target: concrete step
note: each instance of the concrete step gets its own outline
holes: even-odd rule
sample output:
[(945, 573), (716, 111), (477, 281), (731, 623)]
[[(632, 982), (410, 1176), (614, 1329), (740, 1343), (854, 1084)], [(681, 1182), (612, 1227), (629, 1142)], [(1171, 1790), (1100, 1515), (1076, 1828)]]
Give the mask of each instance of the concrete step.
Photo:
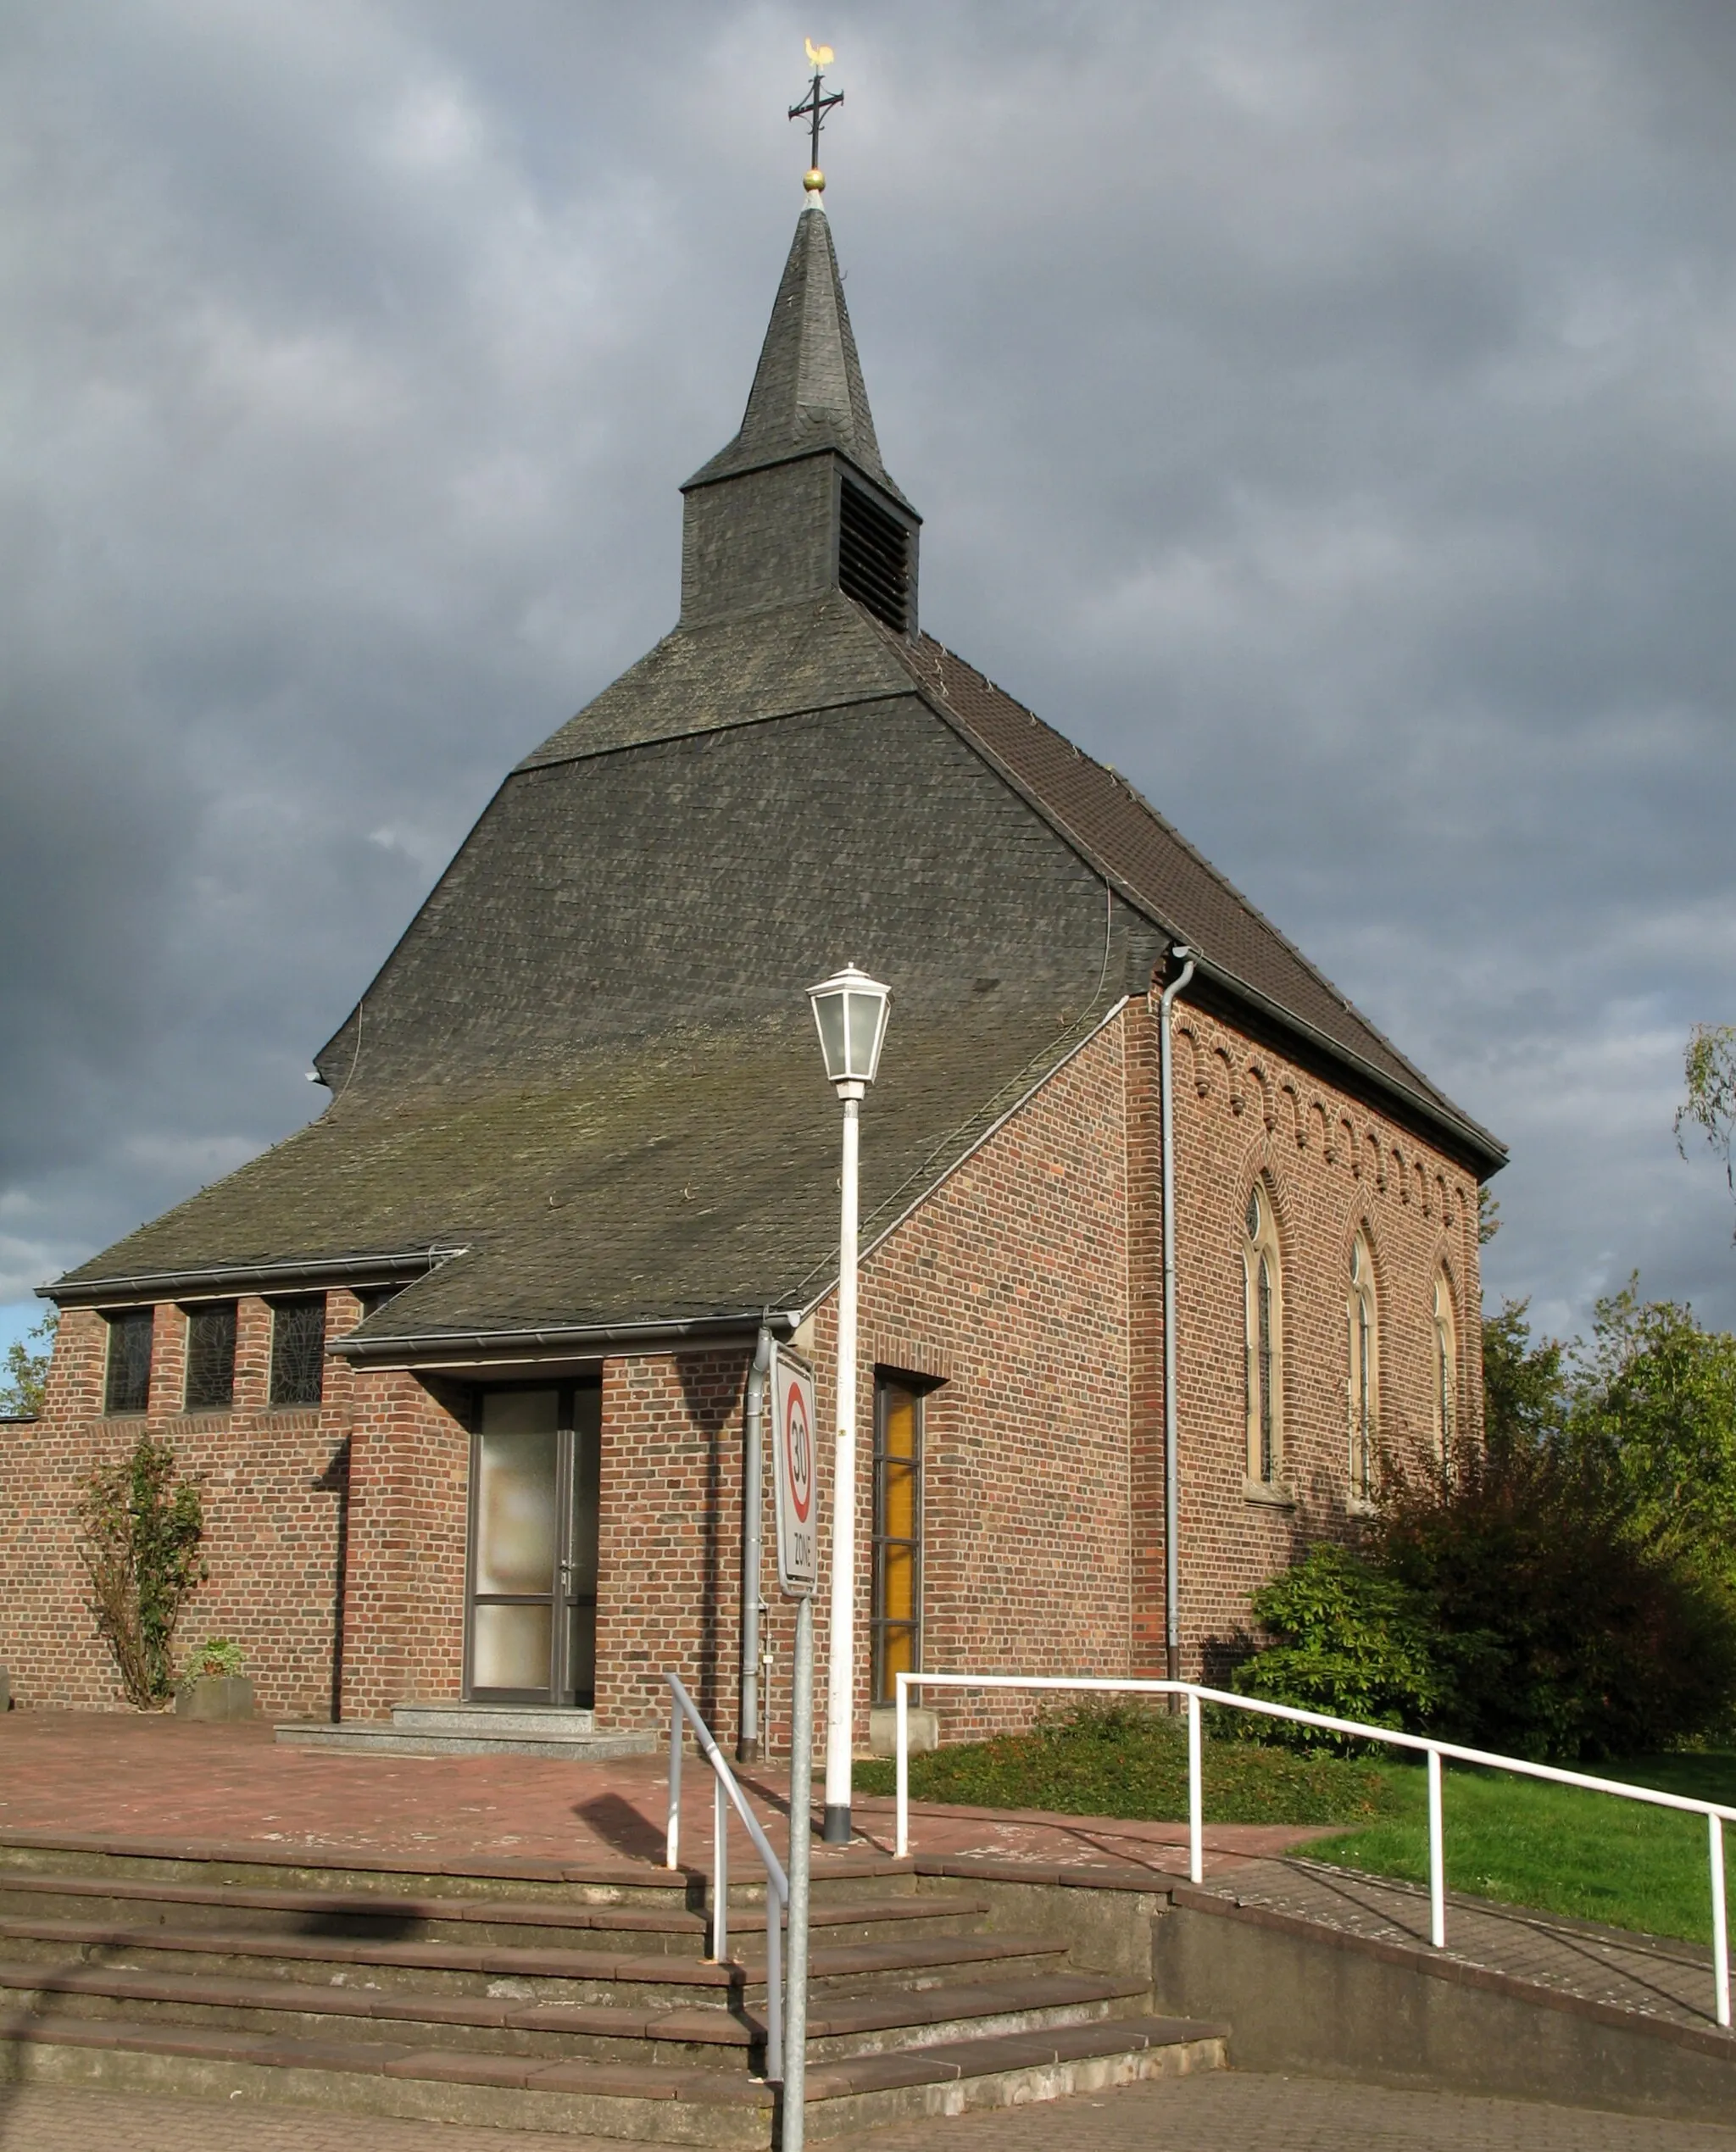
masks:
[[(915, 1993), (954, 1982), (960, 1974), (978, 1973), (1004, 1977), (1045, 1974), (1063, 1970), (1068, 1954), (1066, 1946), (1049, 1938), (1006, 1933), (977, 1934), (951, 1937), (894, 1938), (863, 1943), (815, 1943), (810, 1952), (810, 1992), (835, 1999), (891, 1992)], [(750, 1998), (765, 1992), (766, 1961), (758, 1955), (734, 1961)]]
[[(492, 1983), (509, 1983), (523, 1999), (702, 2002), (726, 1990), (749, 1997), (765, 1993), (764, 1959), (716, 1964), (669, 1951), (625, 1952), (598, 1945), (581, 1949), (493, 1944), (483, 1939), (398, 1940), (379, 1935), (287, 1934), (220, 1927), (7, 1916), (0, 1918), (0, 1937), (12, 1958), (35, 1965), (77, 1964), (93, 1951), (131, 1970), (259, 1973), (338, 1983), (368, 1977), (382, 1984), (426, 1986), (441, 1994), (489, 1992)], [(817, 1944), (810, 1951), (810, 1989), (843, 1996), (889, 1988), (918, 1990), (939, 1985), (965, 1969), (992, 1968), (1004, 1976), (1060, 1969), (1066, 1948), (1043, 1937), (943, 1935)]]
[[(852, 1943), (867, 1943), (900, 1938), (937, 1938), (973, 1934), (991, 1905), (987, 1898), (934, 1894), (885, 1899), (843, 1897), (818, 1899), (810, 1904), (810, 1931), (830, 1946)], [(750, 1938), (764, 1938), (767, 1924), (764, 1906), (738, 1908), (731, 1905), (726, 1934), (732, 1945), (749, 1946)], [(763, 1956), (763, 1941), (750, 1945)]]
[[(696, 1907), (670, 1904), (588, 1905), (566, 1901), (405, 1892), (279, 1889), (235, 1884), (172, 1882), (151, 1877), (14, 1874), (0, 1868), (0, 1916), (69, 1917), (135, 1926), (154, 1921), (182, 1928), (208, 1925), (274, 1933), (364, 1936), (376, 1932), (406, 1941), (462, 1937), (501, 1944), (565, 1941), (571, 1947), (618, 1947), (620, 1937), (637, 1938), (632, 1947), (690, 1950), (704, 1944), (709, 1916)], [(987, 1898), (940, 1893), (873, 1897), (850, 1894), (817, 1901), (811, 1908), (811, 1926), (837, 1940), (871, 1940), (880, 1931), (926, 1936), (961, 1932), (990, 1909)], [(728, 1931), (733, 1935), (764, 1935), (767, 1921), (763, 1905), (732, 1908)]]
[(220, 1976), (233, 1972), (340, 1984), (421, 1988), (438, 1995), (506, 1994), (522, 2000), (697, 2003), (747, 1990), (748, 1977), (738, 1966), (716, 1964), (672, 1953), (491, 1945), (485, 1941), (396, 1941), (378, 1937), (298, 1936), (220, 1928), (0, 1917), (0, 1941), (10, 1960), (47, 1966), (81, 1964), (99, 1952), (104, 1962), (134, 1971), (172, 1971)]
[[(448, 1856), (433, 1864), (419, 1855), (262, 1843), (0, 1831), (0, 1878), (29, 1876), (100, 1876), (268, 1888), (333, 1889), (346, 1893), (542, 1899), (555, 1898), (582, 1905), (701, 1905), (704, 1877), (689, 1866), (672, 1871), (648, 1862), (622, 1860), (566, 1860), (498, 1855)], [(894, 1873), (911, 1877), (911, 1864), (893, 1864)]]
[[(433, 1865), (419, 1855), (309, 1845), (0, 1830), (0, 1886), (14, 1877), (106, 1876), (226, 1886), (332, 1890), (348, 1894), (395, 1893), (606, 1905), (676, 1905), (699, 1910), (709, 1899), (709, 1830), (695, 1849), (706, 1864), (669, 1869), (659, 1863), (623, 1859), (578, 1860), (502, 1855), (448, 1855)], [(835, 1850), (814, 1847), (811, 1885), (815, 1905), (865, 1896), (878, 1899), (919, 1894), (917, 1863), (854, 1848)], [(732, 1907), (764, 1905), (764, 1881), (756, 1859), (736, 1844), (730, 1898)]]
[[(442, 2045), (321, 2038), (13, 2011), (0, 2019), (0, 2060), (9, 2080), (190, 2094), (222, 2101), (259, 2099), (492, 2127), (701, 2145), (763, 2148), (772, 2143), (777, 2094), (765, 2082), (704, 2068), (478, 2053)], [(1225, 2027), (1148, 2017), (1012, 2033), (818, 2064), (808, 2072), (807, 2131), (815, 2140), (909, 2116), (1011, 2105), (1222, 2064)]]
[(1225, 2066), (1227, 2027), (1174, 2018), (1144, 2016), (948, 2043), (943, 2045), (861, 2056), (810, 2067), (807, 2082), (810, 2135), (826, 2138), (908, 2117), (1044, 2101), (1140, 2080)]
[(1051, 1969), (1034, 1975), (1017, 1975), (973, 1982), (948, 1982), (938, 1987), (854, 1997), (818, 1995), (810, 2003), (808, 2049), (810, 2058), (829, 2059), (946, 2044), (962, 2039), (1052, 2029), (1135, 2014), (1149, 2002), (1149, 1983), (1135, 1979)]
[(59, 1966), (0, 1962), (0, 1994), (8, 2007), (36, 2015), (270, 2033), (298, 2038), (396, 2043), (430, 2039), (453, 2049), (527, 2056), (705, 2066), (743, 2073), (764, 2042), (763, 2027), (717, 2004), (656, 2009), (615, 2003), (552, 2004), (478, 1994), (441, 1996), (423, 1989), (340, 1986), (225, 1973), (181, 1973), (96, 1965)]
[(0, 1873), (0, 1917), (105, 1921), (133, 1930), (147, 1925), (274, 1935), (414, 1940), (459, 1939), (488, 1944), (670, 1950), (693, 1955), (703, 1952), (709, 1923), (703, 1910), (670, 1903), (602, 1905), (439, 1893), (274, 1889), (237, 1885), (186, 1883), (146, 1877), (21, 1876)]
[(370, 2042), (94, 2018), (16, 2013), (0, 2020), (0, 2049), (8, 2081), (180, 2094), (233, 2104), (249, 2099), (505, 2128), (726, 2147), (762, 2148), (770, 2144), (776, 2094), (764, 2082), (698, 2068), (476, 2053), (429, 2042)]
[[(0, 1991), (14, 2008), (43, 2014), (217, 2026), (232, 2031), (270, 2031), (298, 2038), (399, 2040), (423, 2036), (407, 2028), (437, 2026), (442, 2044), (481, 2051), (619, 2060), (632, 2059), (763, 2069), (764, 2012), (715, 2005), (654, 2010), (611, 2003), (550, 2005), (483, 1996), (439, 1997), (420, 1989), (383, 1990), (243, 1976), (131, 1970), (103, 1963), (64, 1966), (0, 1961)], [(1089, 1974), (1053, 1973), (851, 1999), (820, 1998), (810, 2018), (809, 2055), (819, 2060), (1070, 2025), (1122, 2014), (1144, 1994), (1136, 1983)]]

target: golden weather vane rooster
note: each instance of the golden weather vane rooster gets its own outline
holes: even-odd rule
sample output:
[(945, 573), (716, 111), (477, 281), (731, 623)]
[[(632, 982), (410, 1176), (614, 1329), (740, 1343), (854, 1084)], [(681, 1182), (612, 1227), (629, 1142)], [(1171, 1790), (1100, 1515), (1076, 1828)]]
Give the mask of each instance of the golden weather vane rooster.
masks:
[(804, 188), (816, 201), (824, 190), (825, 179), (819, 163), (820, 136), (826, 113), (843, 102), (843, 92), (823, 92), (823, 70), (832, 64), (835, 57), (832, 47), (804, 38), (805, 54), (814, 70), (811, 84), (803, 101), (789, 108), (789, 119), (805, 117), (810, 120), (810, 167), (804, 180)]

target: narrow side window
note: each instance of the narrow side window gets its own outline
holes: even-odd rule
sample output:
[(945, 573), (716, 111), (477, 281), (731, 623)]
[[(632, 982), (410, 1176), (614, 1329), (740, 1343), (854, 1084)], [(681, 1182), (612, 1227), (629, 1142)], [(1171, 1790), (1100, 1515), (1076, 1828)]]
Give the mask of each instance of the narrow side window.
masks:
[(228, 1410), (232, 1405), (236, 1337), (237, 1303), (231, 1300), (197, 1304), (187, 1310), (186, 1363), (184, 1406), (188, 1412)]
[(322, 1401), (326, 1304), (324, 1296), (281, 1300), (273, 1306), (270, 1399), (273, 1407), (315, 1407)]
[(1434, 1428), (1437, 1458), (1444, 1475), (1450, 1475), (1456, 1434), (1457, 1360), (1456, 1325), (1450, 1283), (1444, 1271), (1437, 1272), (1433, 1289)]
[(148, 1409), (151, 1364), (154, 1326), (154, 1309), (147, 1307), (118, 1311), (106, 1315), (108, 1330), (104, 1400), (104, 1412), (110, 1415), (142, 1413)]
[(1245, 1367), (1248, 1472), (1249, 1478), (1264, 1485), (1277, 1485), (1283, 1471), (1282, 1365), (1283, 1300), (1281, 1260), (1270, 1195), (1258, 1182), (1249, 1195), (1244, 1222)]
[(872, 1699), (876, 1704), (894, 1702), (896, 1674), (921, 1671), (923, 1396), (917, 1388), (892, 1375), (876, 1376), (873, 1499), (872, 1632)]
[(1349, 1360), (1349, 1476), (1352, 1494), (1359, 1502), (1372, 1502), (1376, 1493), (1378, 1450), (1378, 1347), (1377, 1315), (1372, 1256), (1366, 1237), (1359, 1232), (1352, 1246), (1347, 1310)]

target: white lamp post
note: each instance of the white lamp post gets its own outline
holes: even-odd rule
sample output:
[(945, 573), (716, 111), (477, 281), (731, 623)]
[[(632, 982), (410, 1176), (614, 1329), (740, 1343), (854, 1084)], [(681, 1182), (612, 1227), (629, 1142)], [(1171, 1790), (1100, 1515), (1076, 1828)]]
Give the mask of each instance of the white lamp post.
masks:
[(851, 1838), (851, 1777), (854, 1680), (854, 1617), (855, 1576), (858, 1171), (860, 1102), (875, 1079), (889, 1014), (890, 990), (851, 965), (809, 991), (828, 1077), (843, 1105), (837, 1385), (837, 1407), (832, 1519), (824, 1836), (828, 1843), (846, 1843)]

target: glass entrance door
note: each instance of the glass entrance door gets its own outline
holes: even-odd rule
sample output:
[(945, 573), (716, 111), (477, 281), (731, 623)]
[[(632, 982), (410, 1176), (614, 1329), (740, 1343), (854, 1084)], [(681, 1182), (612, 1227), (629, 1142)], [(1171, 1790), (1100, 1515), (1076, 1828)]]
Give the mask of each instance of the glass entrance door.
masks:
[(473, 1432), (466, 1690), (474, 1700), (590, 1706), (593, 1699), (600, 1449), (600, 1388), (593, 1383), (489, 1390), (480, 1393)]

